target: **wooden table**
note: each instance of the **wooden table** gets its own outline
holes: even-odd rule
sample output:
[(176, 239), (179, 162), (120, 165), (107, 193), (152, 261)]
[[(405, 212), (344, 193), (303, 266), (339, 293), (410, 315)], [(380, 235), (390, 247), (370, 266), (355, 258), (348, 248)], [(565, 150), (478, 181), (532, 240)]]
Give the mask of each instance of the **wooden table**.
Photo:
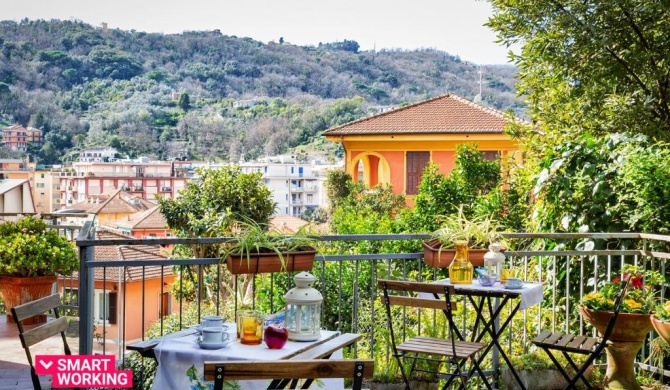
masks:
[[(201, 380), (203, 374), (202, 370), (205, 361), (238, 360), (278, 360), (289, 359), (302, 360), (327, 358), (335, 354), (341, 356), (342, 348), (350, 346), (363, 336), (351, 333), (341, 334), (335, 331), (322, 331), (322, 336), (319, 340), (312, 342), (295, 342), (289, 341), (284, 348), (277, 350), (270, 350), (263, 344), (255, 346), (244, 345), (235, 340), (228, 347), (217, 350), (201, 350), (195, 342), (197, 335), (193, 330), (188, 329), (167, 335), (160, 339), (147, 341), (131, 345), (126, 348), (138, 352), (145, 356), (154, 357), (159, 363), (152, 389), (179, 389), (190, 388), (193, 381), (187, 375), (187, 371), (196, 376), (196, 380)], [(241, 381), (241, 388), (246, 389), (267, 388), (267, 381)]]

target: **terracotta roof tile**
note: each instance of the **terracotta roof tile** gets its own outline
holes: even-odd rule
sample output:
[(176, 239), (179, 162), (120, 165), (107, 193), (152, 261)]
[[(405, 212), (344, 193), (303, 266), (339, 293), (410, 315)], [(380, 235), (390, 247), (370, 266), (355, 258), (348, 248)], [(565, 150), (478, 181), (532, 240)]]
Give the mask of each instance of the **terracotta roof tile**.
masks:
[(78, 203), (69, 207), (75, 209), (81, 209), (90, 214), (115, 214), (124, 213), (129, 214), (147, 210), (156, 206), (150, 202), (130, 195), (126, 191), (118, 190), (112, 193), (94, 195), (89, 198), (93, 203), (89, 201)]
[(357, 135), (390, 134), (462, 133), (502, 133), (507, 121), (503, 112), (482, 106), (464, 98), (451, 94), (447, 94), (384, 113), (361, 119), (324, 131), (323, 135)]
[(133, 230), (134, 229), (151, 229), (155, 230), (168, 229), (166, 220), (160, 212), (158, 206), (155, 206), (147, 210), (138, 212), (131, 215), (127, 218), (120, 219), (116, 221), (110, 222), (107, 224), (115, 229), (121, 227)]
[[(168, 258), (163, 254), (159, 245), (120, 245), (116, 246), (95, 246), (95, 260), (117, 261), (122, 262), (125, 260), (160, 260)], [(127, 267), (125, 270), (125, 281), (136, 281), (144, 279), (160, 278), (161, 273), (165, 276), (172, 275), (172, 267), (148, 266), (143, 267)], [(124, 269), (120, 267), (98, 268), (94, 269), (94, 279), (100, 281), (104, 279), (111, 282), (118, 281), (120, 272)], [(103, 228), (96, 228), (96, 239), (100, 240), (121, 239), (128, 240), (134, 238)], [(75, 272), (74, 278), (78, 278), (78, 273)]]

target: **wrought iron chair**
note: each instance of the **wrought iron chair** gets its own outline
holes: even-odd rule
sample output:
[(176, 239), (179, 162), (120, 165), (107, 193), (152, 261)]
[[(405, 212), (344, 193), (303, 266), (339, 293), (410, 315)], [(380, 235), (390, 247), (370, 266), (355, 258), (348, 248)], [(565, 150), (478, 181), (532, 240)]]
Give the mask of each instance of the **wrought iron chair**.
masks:
[[(488, 389), (492, 389), (475, 359), (476, 355), (487, 347), (486, 343), (464, 341), (457, 329), (453, 320), (452, 311), (456, 309), (456, 303), (451, 300), (454, 293), (454, 287), (450, 285), (388, 280), (379, 280), (378, 285), (384, 290), (382, 299), (386, 309), (393, 354), (396, 358), (407, 390), (411, 389), (409, 379), (415, 370), (417, 360), (424, 360), (450, 364), (451, 372), (445, 374), (448, 378), (442, 389), (450, 387), (456, 378), (460, 379), (459, 388), (467, 389), (467, 383), (476, 370)], [(391, 307), (395, 305), (409, 307), (441, 310), (446, 317), (448, 324), (449, 338), (443, 338), (416, 336), (399, 343), (394, 332)], [(403, 368), (403, 359), (411, 359), (411, 367), (407, 374)], [(425, 293), (432, 294), (434, 298), (415, 297), (413, 293)], [(469, 360), (473, 366), (471, 370), (464, 370), (464, 365)], [(444, 295), (444, 299), (437, 299), (440, 295)]]
[[(548, 355), (556, 367), (569, 383), (564, 389), (577, 389), (577, 382), (581, 379), (588, 389), (594, 389), (585, 376), (585, 373), (588, 368), (603, 352), (613, 331), (616, 320), (619, 314), (628, 285), (630, 278), (629, 274), (622, 280), (620, 290), (615, 298), (613, 315), (610, 318), (605, 331), (601, 338), (552, 332), (547, 330), (543, 331), (533, 340), (533, 344), (543, 349)], [(570, 376), (558, 361), (554, 354), (552, 354), (552, 350), (561, 352), (571, 367), (575, 372), (575, 376)], [(571, 353), (588, 355), (587, 359), (579, 367), (574, 361), (569, 354)]]
[[(40, 377), (36, 374), (33, 360), (30, 351), (30, 347), (59, 333), (61, 334), (64, 346), (64, 353), (71, 356), (71, 352), (65, 334), (68, 327), (68, 323), (66, 317), (59, 317), (58, 308), (62, 306), (59, 294), (53, 294), (53, 295), (14, 307), (10, 310), (19, 331), (19, 336), (22, 346), (25, 350), (28, 361), (31, 367), (31, 374), (34, 390), (51, 389), (51, 377)], [(42, 314), (52, 309), (56, 319), (36, 327), (26, 330), (21, 321), (27, 318)]]
[[(374, 367), (374, 360), (344, 360), (315, 359), (311, 360), (248, 361), (240, 361), (204, 362), (204, 380), (214, 381), (214, 390), (222, 390), (224, 380), (274, 379), (269, 386), (267, 390), (284, 389), (289, 384), (290, 380), (277, 380), (277, 378), (305, 379), (330, 378), (353, 378), (352, 390), (361, 390), (363, 378), (372, 378)], [(302, 388), (308, 388), (312, 381), (308, 381)], [(295, 388), (295, 383), (289, 388)]]

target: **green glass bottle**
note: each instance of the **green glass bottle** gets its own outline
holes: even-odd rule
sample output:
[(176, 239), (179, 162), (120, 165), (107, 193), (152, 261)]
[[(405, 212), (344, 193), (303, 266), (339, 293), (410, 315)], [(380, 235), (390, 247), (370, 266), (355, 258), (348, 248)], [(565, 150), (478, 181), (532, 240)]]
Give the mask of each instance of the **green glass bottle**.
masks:
[(467, 241), (454, 241), (455, 249), (455, 256), (449, 268), (449, 272), (450, 282), (453, 284), (472, 284), (474, 268), (471, 262), (470, 264), (468, 253)]

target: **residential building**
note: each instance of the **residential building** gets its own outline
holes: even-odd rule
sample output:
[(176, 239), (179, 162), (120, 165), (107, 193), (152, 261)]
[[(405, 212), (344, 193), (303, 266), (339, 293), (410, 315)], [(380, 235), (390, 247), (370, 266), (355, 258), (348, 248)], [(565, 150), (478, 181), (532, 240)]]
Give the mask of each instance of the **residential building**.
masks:
[(118, 151), (114, 148), (110, 147), (97, 147), (83, 150), (79, 152), (79, 162), (112, 162), (116, 160), (116, 156), (118, 155)]
[(98, 226), (103, 226), (115, 221), (122, 219), (126, 219), (130, 216), (138, 212), (146, 211), (154, 207), (155, 205), (146, 200), (142, 199), (138, 196), (129, 192), (122, 190), (117, 190), (109, 193), (94, 195), (89, 196), (85, 201), (73, 204), (66, 209), (73, 213), (92, 214), (96, 216), (95, 220)]
[(26, 152), (28, 144), (34, 144), (38, 146), (42, 144), (43, 139), (41, 130), (31, 127), (26, 127), (19, 125), (15, 125), (2, 129), (2, 143), (14, 150), (22, 151)]
[[(128, 342), (140, 339), (153, 322), (173, 312), (178, 312), (179, 302), (172, 297), (170, 291), (174, 278), (171, 267), (150, 266), (142, 267), (125, 267), (122, 262), (133, 260), (163, 260), (168, 259), (159, 245), (119, 245), (115, 246), (95, 246), (95, 261), (119, 261), (119, 267), (94, 268), (94, 304), (93, 311), (97, 334), (105, 334), (107, 340), (124, 340)], [(65, 297), (77, 299), (78, 293), (78, 272), (71, 277), (58, 279), (58, 289)], [(99, 227), (95, 231), (96, 239), (101, 240), (126, 239), (130, 237)]]
[(299, 217), (308, 210), (323, 206), (322, 200), (325, 196), (325, 170), (335, 168), (331, 165), (323, 165), (315, 161), (309, 163), (299, 162), (292, 156), (278, 156), (263, 158), (258, 162), (241, 163), (240, 168), (244, 173), (259, 172), (263, 173), (263, 183), (272, 193), (273, 199), (277, 204), (275, 215), (285, 215)]
[(36, 170), (30, 171), (29, 178), (35, 202), (36, 212), (41, 213), (52, 213), (60, 209), (60, 201), (61, 197), (59, 172), (45, 169)]
[(521, 162), (520, 144), (502, 131), (509, 122), (502, 112), (482, 106), (452, 94), (448, 94), (369, 117), (326, 130), (324, 134), (329, 141), (341, 143), (345, 151), (344, 162), (346, 171), (356, 180), (363, 181), (369, 187), (379, 184), (391, 184), (395, 194), (405, 194), (409, 205), (413, 204), (423, 170), (430, 161), (436, 163), (441, 173), (447, 174), (454, 168), (457, 146), (464, 143), (475, 144), (488, 160), (499, 158), (504, 162), (510, 158)]
[(121, 160), (110, 162), (75, 162), (66, 172), (62, 172), (60, 176), (61, 202), (61, 208), (71, 208), (73, 204), (83, 202), (94, 196), (121, 189), (135, 196), (155, 203), (157, 195), (170, 197), (174, 198), (179, 190), (183, 188), (188, 178), (192, 177), (196, 163), (188, 161), (150, 161), (146, 157), (133, 160)]
[(0, 159), (0, 179), (29, 179), (30, 175), (30, 171), (35, 169), (34, 165), (22, 159)]
[(157, 205), (147, 210), (138, 212), (117, 220), (107, 222), (106, 227), (127, 236), (131, 236), (138, 239), (155, 238), (169, 238), (173, 236), (171, 229), (168, 228), (166, 220), (160, 212)]

